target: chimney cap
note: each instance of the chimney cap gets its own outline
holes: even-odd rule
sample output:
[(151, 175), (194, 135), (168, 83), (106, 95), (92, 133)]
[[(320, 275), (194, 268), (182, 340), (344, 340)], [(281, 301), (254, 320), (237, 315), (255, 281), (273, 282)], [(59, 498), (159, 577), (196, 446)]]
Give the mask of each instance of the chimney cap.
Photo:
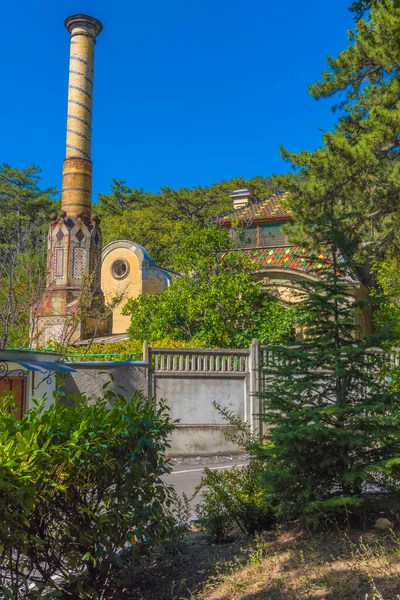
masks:
[(70, 33), (73, 26), (78, 23), (85, 23), (90, 26), (95, 30), (95, 37), (102, 31), (103, 27), (101, 22), (95, 18), (88, 15), (82, 14), (75, 14), (65, 19), (64, 23), (66, 27)]
[(247, 200), (248, 202), (252, 202), (257, 201), (255, 197), (252, 193), (249, 188), (243, 188), (241, 189), (237, 189), (233, 191), (229, 194), (232, 199), (241, 198)]
[(247, 188), (243, 188), (241, 189), (237, 189), (230, 193), (230, 195), (231, 197), (236, 196), (247, 195), (251, 195), (251, 193), (249, 189)]
[(233, 201), (234, 208), (235, 210), (241, 208), (246, 205), (247, 205), (256, 201), (256, 199), (248, 188), (243, 188), (235, 190), (229, 194)]

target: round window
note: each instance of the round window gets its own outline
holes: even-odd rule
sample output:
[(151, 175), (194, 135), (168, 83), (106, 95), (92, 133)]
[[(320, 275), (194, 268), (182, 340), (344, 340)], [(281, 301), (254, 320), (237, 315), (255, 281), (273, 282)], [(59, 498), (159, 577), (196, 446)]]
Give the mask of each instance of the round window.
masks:
[(111, 272), (114, 278), (118, 279), (122, 279), (125, 278), (128, 274), (129, 270), (129, 266), (127, 262), (125, 260), (121, 259), (117, 259), (112, 263), (111, 268)]

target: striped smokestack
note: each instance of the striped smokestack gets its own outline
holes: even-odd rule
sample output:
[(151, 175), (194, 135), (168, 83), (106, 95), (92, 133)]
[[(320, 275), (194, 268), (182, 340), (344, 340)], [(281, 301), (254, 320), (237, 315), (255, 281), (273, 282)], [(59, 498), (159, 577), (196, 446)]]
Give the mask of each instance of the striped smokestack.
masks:
[(80, 14), (66, 18), (65, 25), (70, 33), (70, 57), (66, 151), (63, 170), (61, 213), (51, 215), (48, 236), (47, 269), (47, 282), (45, 291), (32, 314), (32, 337), (37, 345), (46, 347), (50, 340), (66, 343), (108, 333), (111, 329), (110, 317), (105, 309), (104, 296), (101, 289), (101, 267), (102, 237), (98, 218), (91, 214), (92, 165), (90, 159), (91, 137), (94, 47), (97, 35), (102, 31), (101, 22), (89, 16)]
[(102, 31), (102, 24), (96, 19), (87, 15), (77, 14), (66, 19), (65, 25), (70, 33), (70, 54), (67, 127), (66, 146), (66, 156), (63, 167), (62, 196), (62, 209), (71, 217), (83, 216), (90, 219), (91, 206), (92, 164), (90, 159), (91, 139), (94, 50), (96, 36)]

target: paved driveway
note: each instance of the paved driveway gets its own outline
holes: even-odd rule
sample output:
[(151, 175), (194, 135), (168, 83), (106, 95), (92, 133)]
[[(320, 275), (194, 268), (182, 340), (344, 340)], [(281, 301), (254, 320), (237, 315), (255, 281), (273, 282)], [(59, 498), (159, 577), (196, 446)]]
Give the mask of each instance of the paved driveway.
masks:
[[(185, 494), (190, 500), (194, 493), (196, 486), (200, 483), (203, 471), (205, 467), (214, 470), (220, 470), (229, 469), (236, 465), (241, 466), (248, 464), (249, 460), (248, 456), (244, 455), (232, 455), (228, 456), (199, 457), (195, 458), (172, 458), (173, 470), (165, 479), (168, 483), (173, 486), (179, 495)], [(192, 509), (191, 514), (192, 520), (197, 518), (194, 508), (201, 498), (198, 494), (190, 503)]]

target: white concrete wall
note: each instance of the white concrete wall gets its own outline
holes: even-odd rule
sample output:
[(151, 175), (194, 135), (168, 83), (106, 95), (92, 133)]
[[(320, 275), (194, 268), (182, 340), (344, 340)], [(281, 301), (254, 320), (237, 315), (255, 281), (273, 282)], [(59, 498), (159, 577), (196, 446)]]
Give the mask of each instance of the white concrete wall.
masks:
[[(53, 394), (56, 389), (56, 376), (52, 373), (48, 379), (42, 372), (30, 372), (28, 376), (30, 385), (29, 384), (28, 399), (28, 409), (33, 406), (32, 399), (44, 400), (44, 409), (47, 410), (54, 402), (54, 398)], [(35, 388), (32, 392), (32, 380)]]
[(244, 419), (246, 418), (246, 395), (245, 376), (232, 377), (232, 375), (220, 376), (211, 375), (207, 376), (187, 373), (179, 375), (165, 375), (157, 373), (155, 388), (155, 395), (157, 399), (165, 398), (171, 411), (172, 420), (179, 419), (183, 424), (221, 425), (226, 423), (218, 411), (213, 407), (214, 400)]
[[(71, 374), (66, 381), (65, 392), (70, 395), (81, 391), (95, 400), (104, 394), (103, 385), (109, 378), (109, 374), (113, 375), (115, 383), (111, 386), (129, 398), (137, 389), (151, 395), (158, 404), (164, 398), (169, 409), (172, 420), (180, 420), (170, 439), (169, 455), (204, 455), (240, 452), (241, 449), (226, 439), (225, 435), (231, 428), (212, 405), (214, 400), (226, 407), (244, 420), (251, 421), (252, 401), (249, 392), (249, 373), (195, 373), (185, 372), (172, 374), (167, 372), (149, 372), (147, 364), (132, 361), (131, 365), (112, 363), (70, 363), (77, 371)], [(121, 390), (119, 386), (123, 386), (126, 390)]]
[(249, 377), (247, 373), (228, 373), (223, 375), (216, 373), (196, 373), (184, 372), (180, 373), (156, 372), (154, 376), (154, 395), (157, 402), (164, 398), (171, 412), (171, 419), (180, 421), (171, 436), (169, 455), (202, 455), (223, 453), (241, 452), (240, 448), (227, 439), (225, 434), (231, 431), (231, 428), (213, 405), (214, 400), (244, 420), (249, 421)]
[(228, 440), (226, 434), (232, 433), (232, 427), (220, 425), (190, 425), (178, 424), (171, 436), (169, 441), (170, 447), (166, 454), (170, 456), (179, 456), (186, 455), (203, 456), (219, 454), (229, 454), (242, 452), (243, 450)]
[[(213, 402), (217, 402), (254, 428), (258, 426), (253, 405), (257, 382), (257, 370), (258, 344), (252, 344), (250, 350), (198, 349), (163, 349), (151, 348), (146, 345), (144, 354), (147, 361), (103, 362), (92, 362), (70, 363), (76, 370), (66, 381), (65, 390), (66, 394), (85, 393), (95, 401), (104, 395), (103, 384), (113, 376), (115, 382), (110, 386), (129, 398), (137, 390), (142, 391), (158, 404), (163, 399), (170, 410), (171, 419), (178, 422), (170, 440), (169, 455), (205, 455), (239, 452), (243, 450), (232, 443), (225, 435), (233, 430), (214, 407)], [(121, 385), (125, 390), (118, 389)]]

